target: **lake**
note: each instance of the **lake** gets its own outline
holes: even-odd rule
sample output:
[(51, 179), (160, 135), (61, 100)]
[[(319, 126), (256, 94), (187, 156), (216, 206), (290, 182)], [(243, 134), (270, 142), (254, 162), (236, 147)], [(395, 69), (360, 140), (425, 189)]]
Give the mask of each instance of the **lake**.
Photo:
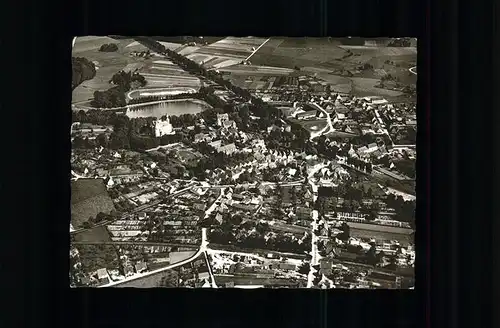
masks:
[(162, 102), (160, 103), (143, 105), (127, 109), (126, 115), (130, 118), (147, 117), (153, 117), (160, 118), (165, 115), (178, 116), (185, 114), (196, 114), (201, 112), (212, 107), (204, 101), (192, 99), (194, 100), (175, 100)]

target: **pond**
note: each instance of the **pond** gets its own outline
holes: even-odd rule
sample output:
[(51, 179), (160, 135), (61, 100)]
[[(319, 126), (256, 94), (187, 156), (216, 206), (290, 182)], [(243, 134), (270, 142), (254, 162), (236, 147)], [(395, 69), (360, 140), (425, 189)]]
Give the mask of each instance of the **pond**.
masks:
[(178, 116), (185, 114), (196, 114), (201, 112), (212, 107), (206, 102), (199, 100), (189, 100), (175, 100), (158, 103), (135, 106), (132, 108), (128, 108), (126, 114), (129, 118), (148, 117), (153, 117), (160, 118), (165, 115)]

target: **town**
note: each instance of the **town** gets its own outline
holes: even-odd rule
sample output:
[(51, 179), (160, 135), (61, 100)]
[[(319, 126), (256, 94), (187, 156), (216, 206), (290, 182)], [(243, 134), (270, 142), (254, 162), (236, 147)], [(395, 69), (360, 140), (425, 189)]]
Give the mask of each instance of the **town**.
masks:
[(399, 43), (391, 39), (272, 38), (242, 37), (77, 37), (74, 42), (72, 123), (70, 129), (72, 146), (71, 159), (70, 285), (74, 287), (301, 288), (337, 288), (412, 289), (414, 285), (415, 243), (416, 81), (416, 47), (411, 38)]

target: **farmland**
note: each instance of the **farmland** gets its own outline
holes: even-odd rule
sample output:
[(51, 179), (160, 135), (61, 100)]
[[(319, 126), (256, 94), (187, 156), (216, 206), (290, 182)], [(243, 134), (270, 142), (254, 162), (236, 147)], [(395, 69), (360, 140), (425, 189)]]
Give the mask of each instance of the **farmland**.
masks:
[[(265, 65), (292, 69), (300, 67), (301, 73), (317, 77), (331, 84), (334, 91), (345, 93), (352, 93), (357, 96), (379, 95), (391, 98), (400, 96), (403, 92), (375, 88), (381, 77), (390, 74), (402, 85), (415, 84), (416, 76), (408, 72), (408, 68), (416, 65), (416, 47), (386, 47), (387, 40), (373, 40), (376, 47), (372, 45), (366, 46), (343, 46), (339, 40), (315, 38), (272, 38), (266, 44), (257, 51), (251, 59), (252, 65)], [(232, 66), (228, 71), (233, 75), (237, 74)], [(361, 67), (366, 64), (373, 68), (365, 69)]]
[[(243, 276), (221, 275), (214, 275), (216, 283), (219, 285), (223, 285), (229, 282), (234, 282), (234, 285), (253, 286), (251, 285), (260, 286), (280, 286), (297, 287), (301, 284), (301, 281), (295, 281), (288, 278), (284, 279), (274, 278), (271, 277), (267, 278), (262, 278), (250, 275)], [(305, 279), (302, 283), (305, 285)]]
[[(144, 60), (140, 58), (128, 56), (131, 51), (144, 51), (148, 49), (131, 39), (123, 39), (117, 40), (107, 37), (98, 37), (88, 36), (86, 37), (77, 37), (72, 53), (72, 57), (83, 57), (93, 62), (96, 66), (96, 75), (93, 79), (85, 81), (76, 88), (72, 94), (73, 97), (72, 102), (74, 103), (88, 100), (92, 98), (94, 91), (104, 91), (114, 86), (108, 82), (114, 74), (130, 65), (134, 65), (134, 67), (140, 67)], [(110, 43), (115, 44), (119, 47), (116, 52), (100, 52), (99, 49), (101, 45)]]
[(414, 242), (411, 235), (413, 231), (412, 229), (394, 227), (390, 226), (386, 226), (367, 224), (362, 223), (348, 222), (348, 224), (350, 227), (350, 232), (351, 236), (358, 238), (373, 238), (381, 240), (396, 240), (400, 242), (404, 247)]
[(111, 241), (111, 238), (109, 233), (105, 226), (99, 226), (101, 227), (96, 227), (90, 230), (85, 231), (75, 235), (75, 241), (78, 242), (98, 242), (96, 241), (104, 242)]
[(120, 262), (117, 250), (115, 246), (105, 245), (78, 245), (77, 250), (78, 248), (81, 263), (86, 272), (93, 272), (99, 269), (103, 268), (107, 268), (108, 270), (117, 269), (120, 267)]
[(113, 202), (107, 192), (106, 188), (102, 179), (80, 179), (71, 183), (71, 222), (75, 228), (79, 227), (91, 217), (95, 217), (99, 212), (108, 213), (115, 209)]

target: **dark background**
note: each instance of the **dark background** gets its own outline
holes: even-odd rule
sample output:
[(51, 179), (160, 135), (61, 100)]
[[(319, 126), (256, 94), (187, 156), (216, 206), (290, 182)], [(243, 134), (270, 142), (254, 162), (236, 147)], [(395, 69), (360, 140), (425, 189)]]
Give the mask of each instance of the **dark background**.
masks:
[[(496, 149), (492, 146), (494, 92), (492, 80), (493, 7), (488, 2), (470, 1), (348, 1), (338, 4), (325, 1), (282, 1), (270, 2), (170, 2), (91, 1), (69, 2), (18, 2), (6, 10), (4, 22), (13, 22), (16, 27), (5, 27), (7, 46), (2, 41), (3, 91), (2, 112), (5, 131), (2, 161), (6, 184), (1, 184), (4, 203), (2, 214), (3, 222), (21, 227), (3, 227), (6, 259), (0, 263), (8, 277), (3, 279), (2, 293), (8, 300), (1, 312), (13, 317), (1, 315), (0, 327), (15, 327), (168, 327), (172, 326), (231, 327), (242, 325), (264, 327), (487, 327), (491, 309), (492, 273), (491, 241), (493, 216), (492, 210), (493, 158)], [(69, 174), (71, 78), (71, 42), (74, 35), (134, 35), (313, 36), (418, 37), (418, 132), (417, 285), (414, 291), (220, 290), (121, 290), (106, 289), (70, 290), (68, 286), (69, 210), (70, 197)]]

